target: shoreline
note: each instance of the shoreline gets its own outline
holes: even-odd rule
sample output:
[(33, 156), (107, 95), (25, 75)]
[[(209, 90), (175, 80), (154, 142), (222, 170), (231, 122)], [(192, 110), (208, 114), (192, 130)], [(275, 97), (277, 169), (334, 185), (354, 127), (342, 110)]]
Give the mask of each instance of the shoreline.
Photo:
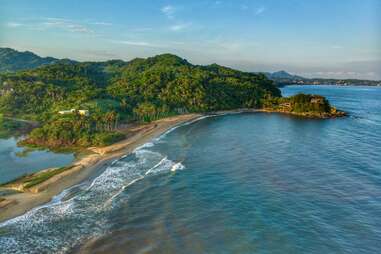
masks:
[[(337, 117), (312, 117), (307, 115), (295, 114), (291, 112), (285, 112), (269, 109), (249, 109), (244, 108), (240, 109), (211, 112), (204, 114), (198, 113), (181, 115), (165, 118), (146, 124), (139, 124), (126, 129), (134, 133), (125, 139), (112, 145), (104, 147), (92, 147), (85, 149), (93, 153), (76, 160), (68, 166), (69, 169), (52, 177), (45, 181), (31, 188), (26, 192), (17, 193), (4, 196), (4, 200), (0, 200), (0, 223), (21, 215), (39, 206), (46, 204), (63, 191), (71, 187), (91, 178), (91, 176), (98, 172), (114, 160), (129, 154), (138, 147), (163, 134), (178, 125), (195, 120), (202, 117), (223, 115), (227, 114), (250, 113), (278, 113), (291, 116), (297, 116), (310, 119), (315, 118), (324, 119)], [(52, 169), (47, 169), (39, 172), (47, 171)]]
[(95, 147), (86, 149), (94, 153), (74, 161), (70, 166), (70, 169), (54, 176), (42, 183), (32, 188), (31, 191), (12, 194), (4, 196), (4, 200), (0, 201), (0, 223), (24, 214), (32, 209), (50, 202), (52, 199), (63, 191), (88, 179), (94, 174), (102, 169), (112, 161), (121, 157), (121, 156), (130, 154), (136, 148), (148, 142), (154, 138), (163, 134), (167, 131), (176, 126), (196, 119), (205, 115), (203, 114), (186, 114), (162, 119), (146, 124), (138, 125), (131, 128), (133, 134), (122, 141), (106, 147)]
[(276, 113), (290, 116), (303, 118), (306, 119), (318, 119), (322, 120), (327, 119), (332, 119), (344, 117), (348, 116), (348, 113), (347, 113), (343, 111), (338, 111), (335, 113), (312, 113), (308, 112), (304, 113), (300, 113), (289, 111), (285, 111), (276, 109), (266, 108), (262, 108), (264, 109), (259, 109), (255, 112), (270, 113)]

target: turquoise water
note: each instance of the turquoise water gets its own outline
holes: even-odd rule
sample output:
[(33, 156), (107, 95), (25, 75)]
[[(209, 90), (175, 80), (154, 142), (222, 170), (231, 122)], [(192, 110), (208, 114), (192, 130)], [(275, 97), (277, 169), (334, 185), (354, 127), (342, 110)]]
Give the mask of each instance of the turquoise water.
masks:
[(350, 113), (348, 118), (321, 120), (303, 119), (277, 114), (256, 113), (250, 114), (237, 114), (206, 118), (177, 128), (138, 149), (132, 154), (114, 162), (92, 179), (66, 191), (49, 203), (22, 216), (0, 224), (0, 253), (241, 253), (379, 253), (381, 243), (381, 88), (305, 87), (285, 87), (282, 93), (289, 95), (301, 91), (325, 95), (338, 107)]
[(64, 166), (72, 162), (74, 158), (73, 154), (65, 154), (55, 153), (47, 151), (41, 150), (40, 151), (36, 150), (28, 152), (23, 154), (24, 149), (17, 146), (18, 138), (12, 137), (8, 138), (0, 138), (0, 184), (5, 183), (9, 181), (17, 178), (23, 175), (36, 172), (47, 168)]

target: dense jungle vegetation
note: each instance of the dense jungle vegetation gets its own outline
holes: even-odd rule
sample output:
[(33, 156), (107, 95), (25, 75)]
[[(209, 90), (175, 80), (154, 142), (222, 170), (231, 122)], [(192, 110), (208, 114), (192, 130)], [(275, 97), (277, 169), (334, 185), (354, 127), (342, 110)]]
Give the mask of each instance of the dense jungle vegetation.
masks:
[[(265, 75), (242, 72), (214, 64), (206, 66), (193, 65), (178, 56), (166, 54), (144, 59), (135, 59), (129, 62), (115, 60), (104, 62), (87, 62), (81, 63), (65, 61), (43, 66), (35, 69), (0, 75), (0, 112), (8, 116), (39, 121), (41, 126), (33, 130), (23, 143), (52, 147), (72, 146), (83, 147), (94, 145), (100, 146), (109, 144), (121, 139), (125, 136), (117, 131), (120, 124), (132, 121), (150, 121), (172, 115), (194, 112), (205, 112), (243, 108), (260, 108), (269, 101), (282, 97), (280, 91)], [(60, 115), (58, 111), (75, 109), (73, 113)], [(81, 115), (78, 110), (87, 110), (89, 115)]]

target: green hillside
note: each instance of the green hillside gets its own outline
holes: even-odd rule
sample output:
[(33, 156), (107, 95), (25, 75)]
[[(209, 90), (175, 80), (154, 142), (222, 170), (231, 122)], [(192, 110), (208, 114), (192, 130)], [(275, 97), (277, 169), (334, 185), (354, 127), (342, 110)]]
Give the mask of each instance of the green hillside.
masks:
[[(164, 54), (145, 59), (135, 59), (129, 62), (125, 62), (118, 60), (103, 62), (87, 62), (83, 63), (61, 62), (40, 67), (36, 69), (0, 75), (0, 113), (10, 116), (40, 121), (41, 127), (32, 131), (29, 137), (24, 143), (50, 147), (103, 145), (117, 141), (124, 137), (117, 130), (119, 123), (133, 121), (149, 121), (172, 115), (191, 112), (205, 112), (243, 108), (261, 108), (265, 102), (272, 98), (281, 97), (280, 90), (274, 86), (272, 82), (263, 75), (243, 72), (217, 65), (202, 66), (194, 65), (177, 56), (169, 54)], [(59, 114), (59, 110), (67, 113)]]
[(0, 72), (11, 72), (31, 69), (39, 67), (43, 65), (51, 64), (56, 62), (60, 60), (51, 57), (47, 57), (43, 58), (33, 53), (28, 51), (22, 52), (9, 48), (0, 48)]

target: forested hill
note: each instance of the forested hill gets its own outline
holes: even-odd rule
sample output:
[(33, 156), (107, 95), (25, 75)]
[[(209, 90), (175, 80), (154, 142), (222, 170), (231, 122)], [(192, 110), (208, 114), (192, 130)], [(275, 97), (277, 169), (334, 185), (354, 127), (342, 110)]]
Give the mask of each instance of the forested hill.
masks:
[[(67, 143), (74, 144), (88, 145), (93, 142), (95, 134), (106, 133), (115, 130), (119, 122), (133, 120), (151, 120), (170, 115), (189, 112), (201, 112), (249, 107), (261, 107), (263, 99), (270, 97), (277, 97), (281, 96), (280, 90), (262, 74), (246, 73), (217, 65), (201, 66), (193, 65), (176, 55), (165, 54), (145, 59), (135, 59), (129, 62), (125, 62), (118, 60), (103, 62), (67, 63), (61, 62), (40, 67), (36, 69), (0, 75), (0, 113), (40, 121), (43, 126), (30, 134), (32, 138), (51, 142), (59, 140), (60, 146)], [(59, 115), (59, 111), (71, 109), (80, 110), (88, 110), (89, 115), (84, 117), (77, 114)]]
[[(9, 48), (0, 48), (0, 72), (11, 72), (36, 68), (45, 65), (55, 63), (62, 60), (51, 57), (41, 57), (33, 53), (28, 51), (22, 52)], [(71, 61), (70, 59), (66, 61)]]
[(144, 103), (152, 104), (156, 110), (166, 112), (180, 110), (190, 112), (208, 111), (244, 107), (258, 107), (265, 96), (280, 96), (280, 91), (263, 75), (242, 72), (217, 65), (201, 66), (192, 65), (185, 60), (174, 55), (166, 54), (144, 59), (137, 59), (127, 62), (117, 60), (105, 62), (65, 63), (52, 64), (31, 70), (5, 74), (1, 75), (1, 87), (0, 109), (4, 114), (21, 115), (29, 115), (38, 118), (44, 113), (52, 113), (69, 108), (88, 108), (99, 99), (107, 100), (114, 109), (124, 113), (131, 114)]

